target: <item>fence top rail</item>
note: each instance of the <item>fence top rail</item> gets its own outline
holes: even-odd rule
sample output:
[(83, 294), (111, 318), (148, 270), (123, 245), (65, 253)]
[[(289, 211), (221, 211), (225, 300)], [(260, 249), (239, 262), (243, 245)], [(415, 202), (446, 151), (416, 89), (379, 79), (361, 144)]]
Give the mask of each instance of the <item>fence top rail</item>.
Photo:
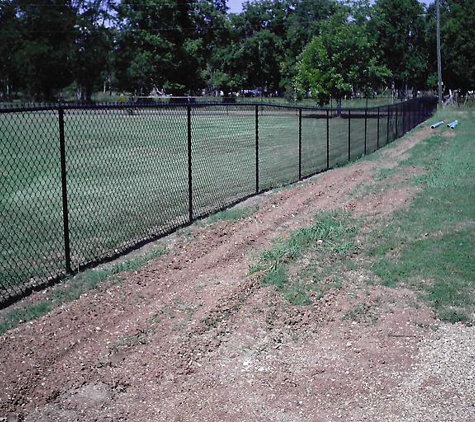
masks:
[[(85, 110), (128, 109), (132, 108), (139, 109), (148, 109), (181, 108), (185, 107), (198, 108), (221, 107), (232, 107), (238, 109), (242, 107), (255, 107), (273, 109), (300, 110), (307, 111), (335, 112), (338, 108), (334, 107), (303, 106), (293, 105), (286, 105), (249, 101), (251, 102), (197, 102), (145, 103), (137, 102), (115, 103), (72, 103), (36, 104), (0, 105), (0, 114), (25, 112), (67, 110)], [(363, 107), (354, 108), (344, 107), (340, 108), (341, 112), (348, 113), (370, 111), (376, 111), (380, 109), (387, 109), (403, 107), (409, 104), (419, 103), (436, 104), (437, 97), (422, 97), (407, 100), (403, 102), (383, 106)]]

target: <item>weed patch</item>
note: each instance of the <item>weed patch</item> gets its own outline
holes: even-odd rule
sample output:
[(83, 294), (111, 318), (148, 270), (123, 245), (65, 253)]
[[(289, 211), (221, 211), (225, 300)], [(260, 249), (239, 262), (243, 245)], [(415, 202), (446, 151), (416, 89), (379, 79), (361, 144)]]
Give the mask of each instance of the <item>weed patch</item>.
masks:
[[(346, 257), (357, 249), (354, 239), (357, 230), (349, 216), (343, 212), (335, 211), (318, 214), (315, 218), (315, 223), (310, 226), (293, 232), (288, 239), (282, 239), (277, 241), (272, 248), (261, 253), (257, 264), (251, 267), (251, 272), (263, 271), (262, 284), (267, 285), (272, 285), (279, 291), (293, 304), (300, 305), (311, 303), (311, 297), (319, 288), (318, 275), (308, 270), (313, 264), (303, 265), (304, 258), (310, 263), (317, 262), (323, 267), (332, 266), (340, 258)], [(290, 275), (291, 265), (298, 262), (304, 266), (300, 273)], [(305, 282), (309, 278), (313, 279), (311, 283)]]
[(207, 218), (207, 222), (211, 224), (220, 221), (235, 221), (249, 217), (258, 211), (258, 207), (252, 207), (242, 208), (236, 207), (231, 209), (225, 210), (212, 215)]

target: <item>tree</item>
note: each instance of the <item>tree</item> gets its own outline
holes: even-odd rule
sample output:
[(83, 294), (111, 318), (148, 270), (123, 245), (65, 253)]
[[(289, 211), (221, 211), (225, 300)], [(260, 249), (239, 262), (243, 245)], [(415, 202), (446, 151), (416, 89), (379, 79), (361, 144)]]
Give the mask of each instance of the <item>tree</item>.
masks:
[(284, 22), (285, 32), (284, 47), (285, 51), (284, 58), (281, 62), (280, 66), (282, 76), (281, 85), (285, 90), (286, 97), (289, 99), (295, 99), (295, 91), (294, 82), (298, 71), (296, 66), (298, 57), (305, 47), (314, 37), (320, 33), (321, 24), (329, 19), (343, 7), (340, 3), (329, 0), (289, 0), (290, 5), (288, 8)]
[(213, 59), (214, 52), (228, 37), (229, 26), (227, 20), (225, 0), (151, 0), (147, 2), (140, 0), (122, 0), (119, 9), (119, 26), (117, 50), (117, 74), (121, 89), (131, 89), (136, 92), (147, 93), (154, 87), (163, 88), (174, 94), (190, 93), (202, 88), (216, 71)]
[(228, 92), (235, 87), (227, 71), (229, 68), (229, 54), (231, 50), (229, 48), (233, 43), (233, 31), (227, 13), (226, 0), (199, 0), (194, 10), (193, 20), (195, 28), (195, 37), (200, 40), (198, 56), (200, 72), (200, 78), (203, 82), (203, 85), (208, 93), (222, 90)]
[(0, 98), (9, 99), (15, 86), (19, 83), (18, 72), (15, 61), (15, 53), (19, 48), (21, 37), (21, 32), (19, 26), (19, 20), (17, 14), (17, 8), (12, 0), (1, 0), (0, 3)]
[(285, 51), (286, 29), (285, 23), (287, 18), (292, 11), (290, 0), (278, 0), (274, 1), (266, 0), (255, 1), (245, 3), (243, 13), (231, 20), (238, 35), (238, 39), (233, 57), (235, 63), (236, 72), (241, 75), (244, 87), (249, 88), (259, 87), (263, 91), (275, 92), (281, 90), (283, 64), (286, 60)]
[(425, 44), (425, 36), (424, 6), (416, 0), (377, 0), (373, 8), (371, 26), (377, 41), (377, 51), (381, 52), (382, 62), (392, 71), (395, 88), (406, 91), (409, 86), (416, 87), (425, 86), (427, 70), (427, 52)]
[[(473, 58), (475, 55), (475, 28), (473, 24), (475, 17), (475, 0), (442, 0), (440, 5), (441, 13), (441, 40), (443, 67), (443, 78), (445, 86), (455, 89), (469, 90), (475, 88), (475, 64)], [(429, 67), (432, 81), (437, 81), (436, 32), (436, 16), (435, 3), (429, 6), (427, 13), (427, 43), (429, 47)]]
[(384, 83), (391, 74), (385, 66), (379, 64), (375, 55), (375, 45), (368, 33), (366, 27), (350, 20), (347, 13), (340, 13), (321, 25), (321, 33), (310, 42), (299, 57), (298, 72), (296, 79), (296, 87), (302, 95), (310, 91), (311, 96), (316, 99), (319, 105), (327, 104), (331, 98), (335, 98), (340, 104), (342, 98), (359, 90), (368, 95), (371, 88), (375, 88)]
[(73, 58), (77, 33), (76, 20), (77, 10), (69, 0), (43, 0), (39, 3), (35, 3), (28, 0), (17, 0), (17, 10), (18, 22), (22, 37), (14, 56), (15, 63), (24, 87), (30, 96), (38, 100), (53, 100), (57, 92), (72, 82), (74, 78), (73, 73)]
[(340, 8), (340, 4), (330, 0), (292, 0), (288, 8), (288, 12), (285, 19), (286, 45), (290, 53), (295, 59), (297, 55), (301, 53), (307, 44), (311, 41), (314, 36), (319, 34), (321, 22), (331, 18)]
[(94, 90), (102, 81), (106, 73), (110, 73), (112, 44), (112, 30), (108, 28), (112, 18), (111, 12), (113, 6), (110, 0), (81, 0), (78, 5), (77, 26), (77, 37), (75, 41), (75, 46), (73, 62), (73, 72), (77, 87), (77, 96), (79, 100), (91, 101), (91, 97)]
[(192, 12), (197, 3), (193, 1), (184, 2), (177, 0), (152, 0), (145, 2), (141, 0), (122, 0), (119, 9), (119, 28), (116, 55), (117, 75), (121, 89), (129, 89), (141, 94), (146, 94), (154, 87), (163, 87), (172, 93), (181, 94), (197, 88), (200, 84), (198, 60), (198, 56), (201, 46), (201, 42), (195, 35), (195, 27), (192, 18)]

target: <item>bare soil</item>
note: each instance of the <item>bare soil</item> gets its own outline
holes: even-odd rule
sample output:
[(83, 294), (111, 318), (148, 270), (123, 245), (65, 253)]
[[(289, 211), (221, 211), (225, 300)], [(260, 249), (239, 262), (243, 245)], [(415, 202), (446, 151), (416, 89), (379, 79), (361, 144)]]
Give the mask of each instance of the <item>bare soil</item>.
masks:
[[(398, 183), (422, 171), (416, 168), (397, 175), (393, 185), (376, 182), (374, 176), (380, 168), (395, 168), (406, 152), (429, 135), (430, 129), (420, 129), (391, 147), (375, 153), (377, 158), (325, 173), (287, 189), (263, 195), (239, 206), (260, 205), (256, 214), (238, 221), (196, 225), (161, 241), (169, 251), (139, 270), (128, 273), (122, 283), (108, 284), (58, 308), (40, 319), (23, 324), (0, 337), (0, 420), (51, 421), (348, 421), (376, 420), (380, 421), (475, 420), (475, 408), (467, 395), (454, 400), (453, 379), (425, 367), (424, 350), (436, 341), (439, 323), (429, 308), (419, 302), (416, 293), (401, 288), (391, 289), (369, 284), (370, 275), (358, 270), (345, 274), (341, 289), (331, 290), (308, 306), (293, 306), (271, 287), (263, 287), (257, 274), (249, 276), (249, 266), (254, 263), (259, 252), (270, 246), (273, 240), (311, 223), (317, 211), (343, 208), (366, 220), (364, 231), (371, 231), (373, 223), (391, 222), (391, 213), (410, 204), (416, 190)], [(375, 186), (368, 195), (361, 186)]]

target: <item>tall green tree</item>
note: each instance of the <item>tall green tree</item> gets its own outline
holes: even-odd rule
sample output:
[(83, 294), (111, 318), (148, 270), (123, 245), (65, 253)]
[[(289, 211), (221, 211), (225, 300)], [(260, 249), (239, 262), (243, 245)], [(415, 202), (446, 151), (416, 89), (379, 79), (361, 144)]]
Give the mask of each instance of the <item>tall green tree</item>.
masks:
[(290, 5), (284, 21), (285, 31), (284, 44), (285, 42), (285, 52), (284, 59), (281, 63), (281, 70), (282, 78), (281, 85), (288, 99), (295, 99), (295, 92), (294, 81), (297, 74), (297, 58), (301, 54), (305, 47), (314, 37), (320, 33), (321, 24), (332, 17), (338, 11), (344, 7), (341, 4), (332, 0), (289, 0)]
[(424, 6), (416, 0), (376, 0), (373, 9), (371, 24), (377, 43), (377, 49), (381, 54), (383, 62), (392, 72), (395, 89), (404, 90), (409, 87), (417, 88), (425, 86), (427, 71), (427, 52), (425, 44), (425, 13)]
[(285, 20), (285, 35), (289, 54), (295, 57), (302, 52), (306, 45), (311, 41), (314, 36), (319, 34), (321, 22), (331, 18), (341, 7), (340, 3), (330, 0), (291, 0)]
[(164, 88), (170, 93), (181, 94), (193, 91), (201, 87), (202, 83), (200, 76), (199, 58), (202, 51), (202, 41), (196, 35), (196, 26), (193, 19), (194, 11), (197, 6), (197, 1), (162, 0), (152, 0), (145, 2), (141, 0), (122, 0), (119, 9), (119, 17), (120, 21), (116, 54), (117, 59), (116, 64), (119, 86), (123, 89), (131, 89), (138, 93), (147, 94), (153, 87)]
[[(447, 88), (467, 90), (475, 88), (475, 27), (473, 23), (475, 19), (475, 0), (441, 0), (440, 6), (441, 12), (441, 39), (442, 61), (442, 73), (444, 84)], [(436, 46), (436, 13), (435, 4), (431, 4), (427, 12), (428, 19), (427, 26), (427, 43), (429, 47), (430, 87), (436, 88), (437, 65)]]
[(12, 0), (0, 0), (0, 99), (10, 99), (14, 89), (17, 88), (20, 81), (18, 77), (18, 72), (15, 60), (15, 52), (18, 50), (22, 36), (19, 19), (17, 13), (17, 7)]
[(257, 88), (271, 92), (280, 91), (282, 84), (282, 71), (285, 60), (286, 20), (292, 10), (292, 2), (288, 0), (256, 0), (245, 3), (242, 14), (232, 20), (238, 34), (239, 40), (233, 59), (236, 64), (236, 71), (242, 75), (243, 88)]
[(117, 73), (121, 88), (132, 89), (137, 92), (146, 93), (153, 87), (164, 88), (171, 93), (181, 94), (196, 91), (207, 83), (213, 85), (212, 80), (217, 71), (214, 57), (221, 44), (228, 40), (229, 26), (226, 12), (227, 8), (225, 0), (192, 0), (185, 2), (178, 0), (153, 0), (147, 3), (134, 0), (123, 0), (119, 9), (119, 25), (117, 53)]
[(299, 58), (298, 73), (296, 80), (297, 89), (304, 95), (309, 92), (319, 105), (325, 105), (333, 98), (340, 102), (343, 97), (362, 90), (367, 96), (371, 88), (377, 88), (391, 76), (391, 72), (383, 65), (378, 63), (378, 58), (375, 54), (375, 43), (367, 30), (366, 26), (350, 20), (348, 13), (340, 13), (321, 25), (321, 32), (306, 47)]
[(70, 0), (43, 0), (39, 2), (32, 2), (28, 0), (17, 0), (17, 10), (19, 27), (22, 34), (22, 38), (14, 57), (19, 75), (23, 82), (23, 87), (31, 97), (37, 100), (53, 100), (59, 90), (73, 82), (74, 77), (73, 66), (73, 59), (77, 34), (76, 18), (78, 10)]
[(199, 0), (194, 10), (193, 17), (195, 36), (199, 41), (199, 61), (200, 77), (203, 83), (202, 87), (206, 89), (208, 93), (223, 90), (228, 93), (232, 88), (233, 84), (228, 73), (229, 67), (228, 65), (230, 48), (233, 43), (233, 31), (227, 13), (228, 8), (225, 0)]
[(111, 0), (80, 0), (78, 4), (77, 25), (77, 36), (75, 42), (75, 46), (73, 60), (73, 73), (77, 88), (77, 96), (79, 100), (91, 101), (91, 97), (94, 90), (96, 90), (103, 84), (104, 80), (111, 71), (112, 61), (111, 53), (113, 49), (113, 33), (110, 27), (113, 22), (112, 9), (113, 11), (113, 5)]

